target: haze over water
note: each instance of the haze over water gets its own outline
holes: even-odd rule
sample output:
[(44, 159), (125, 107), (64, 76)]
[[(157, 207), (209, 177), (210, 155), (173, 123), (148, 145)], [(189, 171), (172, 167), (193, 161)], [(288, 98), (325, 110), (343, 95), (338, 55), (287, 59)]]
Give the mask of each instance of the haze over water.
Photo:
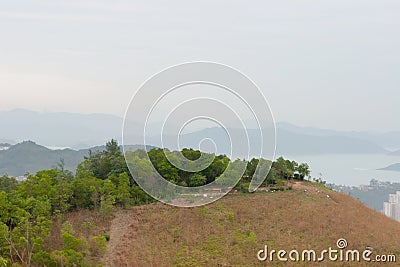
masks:
[(400, 182), (400, 172), (379, 170), (376, 169), (382, 168), (394, 163), (400, 162), (400, 156), (391, 156), (383, 154), (327, 154), (325, 155), (284, 155), (284, 157), (299, 162), (305, 162), (309, 164), (312, 172), (311, 175), (316, 178), (320, 177), (320, 172), (322, 175), (322, 179), (330, 183), (334, 183), (340, 185), (352, 185), (369, 184), (370, 179), (376, 179), (381, 181)]

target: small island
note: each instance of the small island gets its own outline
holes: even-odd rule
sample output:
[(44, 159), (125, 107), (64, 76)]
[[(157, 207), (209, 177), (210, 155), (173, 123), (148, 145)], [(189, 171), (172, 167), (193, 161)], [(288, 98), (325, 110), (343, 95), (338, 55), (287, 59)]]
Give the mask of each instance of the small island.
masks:
[(394, 163), (396, 164), (392, 164), (386, 167), (378, 169), (379, 170), (393, 171), (397, 171), (400, 172), (400, 163)]

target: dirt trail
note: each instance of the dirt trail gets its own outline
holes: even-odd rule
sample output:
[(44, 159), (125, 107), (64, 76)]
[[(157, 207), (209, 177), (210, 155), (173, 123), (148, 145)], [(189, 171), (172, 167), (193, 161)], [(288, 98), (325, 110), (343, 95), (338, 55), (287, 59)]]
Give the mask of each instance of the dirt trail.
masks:
[(107, 243), (107, 248), (102, 261), (104, 267), (110, 267), (129, 266), (127, 258), (126, 260), (126, 255), (129, 255), (129, 251), (131, 243), (137, 229), (138, 224), (137, 213), (133, 210), (121, 210), (116, 212), (114, 218), (111, 223), (110, 232), (110, 239)]
[(327, 195), (325, 196), (336, 203), (338, 203), (338, 202), (335, 197), (331, 194), (327, 194), (326, 191), (310, 186), (304, 185), (303, 182), (297, 181), (296, 181), (292, 183), (291, 186), (296, 189), (304, 190), (305, 193), (316, 194), (320, 194)]

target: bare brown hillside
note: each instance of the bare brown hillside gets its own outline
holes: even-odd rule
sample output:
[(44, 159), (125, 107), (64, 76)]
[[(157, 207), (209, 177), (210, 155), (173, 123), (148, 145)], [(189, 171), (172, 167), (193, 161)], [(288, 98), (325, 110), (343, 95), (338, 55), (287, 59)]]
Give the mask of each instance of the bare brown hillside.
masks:
[(334, 262), (326, 260), (319, 263), (291, 262), (281, 263), (276, 260), (272, 263), (268, 261), (259, 262), (256, 253), (267, 245), (271, 249), (297, 250), (312, 249), (319, 251), (330, 248), (337, 249), (336, 242), (339, 238), (345, 238), (348, 243), (347, 249), (358, 249), (362, 252), (368, 246), (373, 248), (373, 255), (382, 254), (396, 254), (398, 263), (386, 263), (382, 266), (399, 266), (400, 258), (400, 224), (369, 208), (348, 196), (326, 189), (316, 184), (304, 183), (295, 185), (292, 191), (229, 195), (210, 205), (194, 208), (174, 208), (160, 203), (138, 207), (117, 212), (111, 224), (110, 240), (103, 260), (104, 266), (263, 266), (379, 266), (377, 262)]

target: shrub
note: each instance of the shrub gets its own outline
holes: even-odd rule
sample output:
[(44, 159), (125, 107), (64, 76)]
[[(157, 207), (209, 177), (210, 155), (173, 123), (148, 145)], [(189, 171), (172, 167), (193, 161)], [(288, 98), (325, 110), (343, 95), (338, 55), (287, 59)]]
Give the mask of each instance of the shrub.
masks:
[(72, 267), (79, 266), (83, 267), (88, 266), (85, 261), (85, 257), (84, 257), (83, 253), (70, 249), (64, 249), (60, 251), (55, 251), (53, 252), (53, 256), (57, 261), (58, 265), (56, 266)]
[(82, 252), (85, 254), (87, 253), (88, 245), (87, 241), (83, 238), (78, 238), (68, 233), (64, 233), (62, 234), (63, 246), (63, 250), (72, 250)]
[[(42, 251), (35, 253), (32, 257), (32, 263), (34, 266), (38, 266), (57, 267), (58, 265), (57, 261), (55, 258), (54, 259), (50, 253), (43, 251)], [(0, 266), (2, 266), (1, 263)]]
[(102, 235), (104, 236), (107, 242), (110, 241), (110, 235), (106, 234)]
[(250, 183), (241, 183), (240, 186), (240, 191), (243, 193), (249, 193), (249, 189)]
[(97, 236), (94, 236), (91, 238), (92, 244), (91, 248), (92, 252), (92, 254), (96, 255), (100, 255), (104, 253), (106, 249), (106, 243), (107, 241), (105, 236), (101, 235)]

